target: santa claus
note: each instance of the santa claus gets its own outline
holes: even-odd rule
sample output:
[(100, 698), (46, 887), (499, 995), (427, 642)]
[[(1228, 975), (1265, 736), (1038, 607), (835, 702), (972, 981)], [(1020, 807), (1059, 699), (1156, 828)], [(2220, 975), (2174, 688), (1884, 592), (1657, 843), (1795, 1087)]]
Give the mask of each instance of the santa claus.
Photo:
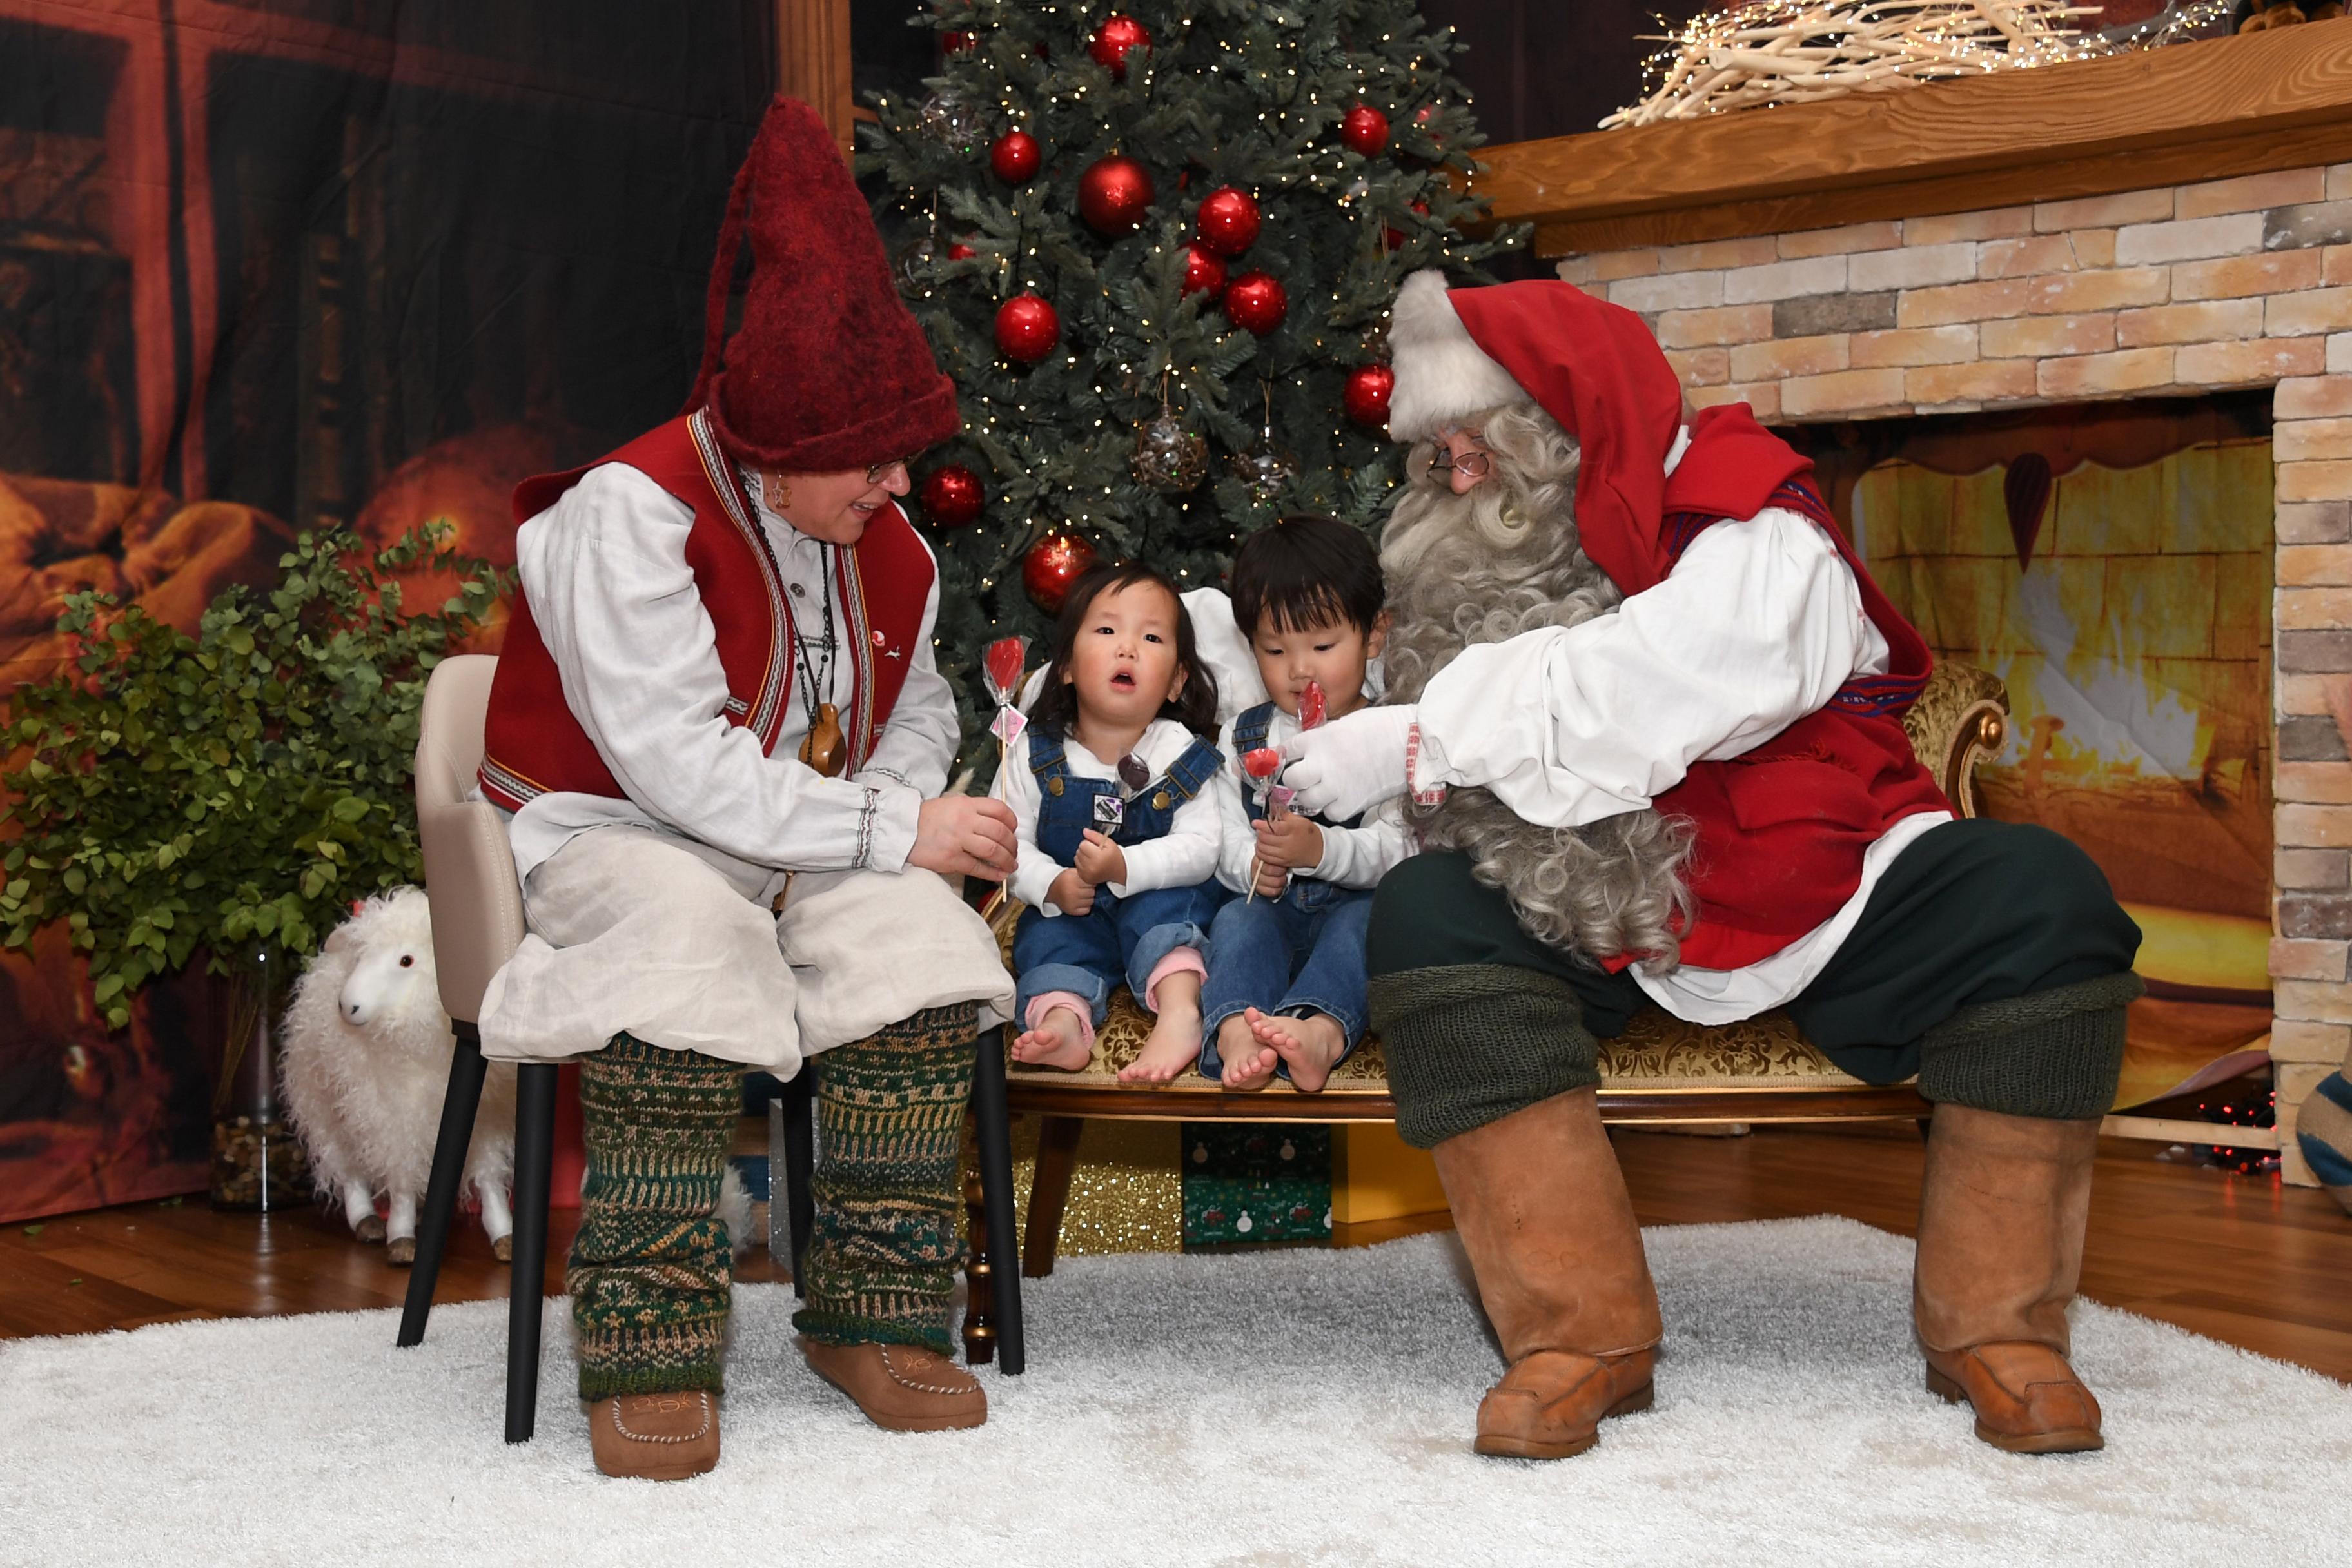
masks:
[(1300, 808), (1341, 816), (1409, 793), (1424, 847), (1381, 884), (1368, 936), (1373, 1022), (1384, 1039), (1402, 1135), (1433, 1152), (1509, 1370), (1478, 1409), (1481, 1453), (1561, 1458), (1593, 1446), (1601, 1419), (1648, 1405), (1663, 1325), (1628, 1196), (1597, 1111), (1596, 1046), (1646, 1003), (1708, 1026), (1784, 1007), (1841, 1068), (1876, 1084), (1913, 1079), (1933, 1105), (1916, 1266), (1914, 1320), (1929, 1389), (1974, 1407), (1976, 1436), (2011, 1452), (2098, 1448), (2102, 1413), (2066, 1360), (2097, 1128), (2119, 1073), (2138, 933), (2088, 858), (2062, 837), (2033, 826), (1956, 818), (1899, 724), (1931, 668), (1927, 646), (1869, 578), (1809, 481), (1810, 464), (1735, 404), (1690, 416), (1675, 375), (1639, 317), (1551, 279), (1453, 290), (1427, 271), (1408, 279), (1394, 311), (1392, 436), (1412, 444), (1409, 484), (1387, 525), (1390, 702), (1298, 736), (1285, 747)]

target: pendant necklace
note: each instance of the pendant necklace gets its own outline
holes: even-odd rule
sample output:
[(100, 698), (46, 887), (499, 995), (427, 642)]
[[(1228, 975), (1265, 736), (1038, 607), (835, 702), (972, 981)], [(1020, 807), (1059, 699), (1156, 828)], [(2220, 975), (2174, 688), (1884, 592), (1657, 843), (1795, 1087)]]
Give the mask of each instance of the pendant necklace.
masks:
[(836, 703), (820, 699), (830, 695), (835, 646), (834, 578), (829, 547), (820, 543), (819, 550), (823, 605), (821, 663), (813, 669), (804, 640), (794, 628), (793, 642), (803, 677), (803, 705), (808, 720), (808, 730), (798, 753), (800, 760), (824, 777), (838, 777), (845, 762), (845, 747)]

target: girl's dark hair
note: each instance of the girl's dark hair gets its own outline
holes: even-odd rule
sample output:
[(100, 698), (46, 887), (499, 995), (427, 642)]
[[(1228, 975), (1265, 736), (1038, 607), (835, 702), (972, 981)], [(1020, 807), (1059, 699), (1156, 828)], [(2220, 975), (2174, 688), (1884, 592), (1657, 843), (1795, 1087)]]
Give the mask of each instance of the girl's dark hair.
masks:
[(1235, 620), (1244, 637), (1255, 638), (1262, 614), (1271, 614), (1276, 629), (1292, 633), (1335, 619), (1351, 624), (1369, 637), (1383, 608), (1386, 590), (1376, 550), (1361, 531), (1328, 515), (1300, 513), (1285, 516), (1244, 540), (1236, 552), (1229, 581)]
[(1093, 604), (1105, 594), (1148, 584), (1165, 591), (1175, 605), (1178, 666), (1186, 678), (1177, 697), (1163, 704), (1158, 716), (1174, 719), (1198, 736), (1213, 741), (1217, 735), (1218, 688), (1213, 675), (1199, 657), (1193, 627), (1176, 585), (1161, 573), (1138, 563), (1112, 563), (1094, 567), (1075, 584), (1064, 603), (1055, 627), (1045, 686), (1029, 710), (1030, 721), (1053, 735), (1066, 737), (1077, 716), (1075, 686), (1065, 679), (1074, 658), (1075, 649)]

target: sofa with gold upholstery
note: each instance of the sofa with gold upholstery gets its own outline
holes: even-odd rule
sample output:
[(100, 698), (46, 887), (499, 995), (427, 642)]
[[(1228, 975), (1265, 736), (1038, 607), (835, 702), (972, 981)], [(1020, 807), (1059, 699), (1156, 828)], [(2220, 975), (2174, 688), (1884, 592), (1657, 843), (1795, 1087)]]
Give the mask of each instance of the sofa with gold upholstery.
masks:
[[(1716, 1028), (1685, 1023), (1654, 1006), (1642, 1011), (1618, 1037), (1600, 1042), (1601, 1104), (1604, 1120), (1617, 1124), (1793, 1122), (1924, 1118), (1929, 1108), (1910, 1085), (1872, 1086), (1842, 1072), (1780, 1011)], [(1318, 1094), (1303, 1096), (1280, 1080), (1262, 1092), (1234, 1094), (1194, 1074), (1165, 1086), (1132, 1087), (1118, 1083), (1116, 1073), (1139, 1052), (1150, 1025), (1123, 987), (1115, 995), (1088, 1066), (1075, 1073), (1009, 1064), (1004, 1076), (1007, 1110), (1044, 1118), (1021, 1272), (1035, 1277), (1050, 1271), (1081, 1127), (1087, 1119), (1346, 1122), (1394, 1120), (1380, 1040), (1370, 1036)], [(1964, 664), (1939, 664), (1905, 722), (1916, 753), (1935, 770), (1960, 816), (1975, 816), (1974, 768), (2005, 742), (2008, 694), (1999, 678)], [(1022, 906), (1000, 898), (989, 912), (1010, 962), (1012, 931)]]

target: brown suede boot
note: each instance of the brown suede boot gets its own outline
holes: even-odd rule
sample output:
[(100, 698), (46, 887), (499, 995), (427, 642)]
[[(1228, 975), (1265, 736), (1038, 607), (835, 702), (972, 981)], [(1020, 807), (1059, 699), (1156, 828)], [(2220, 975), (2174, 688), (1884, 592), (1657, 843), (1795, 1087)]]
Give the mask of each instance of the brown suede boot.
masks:
[(968, 1372), (932, 1352), (914, 1345), (877, 1343), (831, 1344), (803, 1336), (798, 1342), (812, 1369), (852, 1398), (870, 1421), (886, 1430), (913, 1432), (974, 1427), (983, 1424), (987, 1414), (984, 1390)]
[(1485, 1455), (1553, 1459), (1580, 1453), (1595, 1445), (1599, 1421), (1651, 1405), (1653, 1353), (1663, 1326), (1625, 1184), (1600, 1119), (1594, 1089), (1564, 1092), (1436, 1145), (1433, 1152), (1486, 1311), (1511, 1367), (1479, 1406), (1475, 1451)]
[(2070, 1367), (2067, 1310), (2078, 1286), (2098, 1121), (2032, 1119), (1943, 1103), (1934, 1112), (1927, 1150), (1915, 1276), (1915, 1326), (1927, 1360), (1928, 1390), (1974, 1408), (1976, 1436), (2008, 1452), (2040, 1454), (2091, 1450), (2102, 1447), (2100, 1405)]
[(593, 1458), (598, 1470), (610, 1478), (680, 1480), (713, 1469), (719, 1457), (719, 1399), (714, 1393), (698, 1392), (621, 1395), (593, 1402), (589, 1406)]

